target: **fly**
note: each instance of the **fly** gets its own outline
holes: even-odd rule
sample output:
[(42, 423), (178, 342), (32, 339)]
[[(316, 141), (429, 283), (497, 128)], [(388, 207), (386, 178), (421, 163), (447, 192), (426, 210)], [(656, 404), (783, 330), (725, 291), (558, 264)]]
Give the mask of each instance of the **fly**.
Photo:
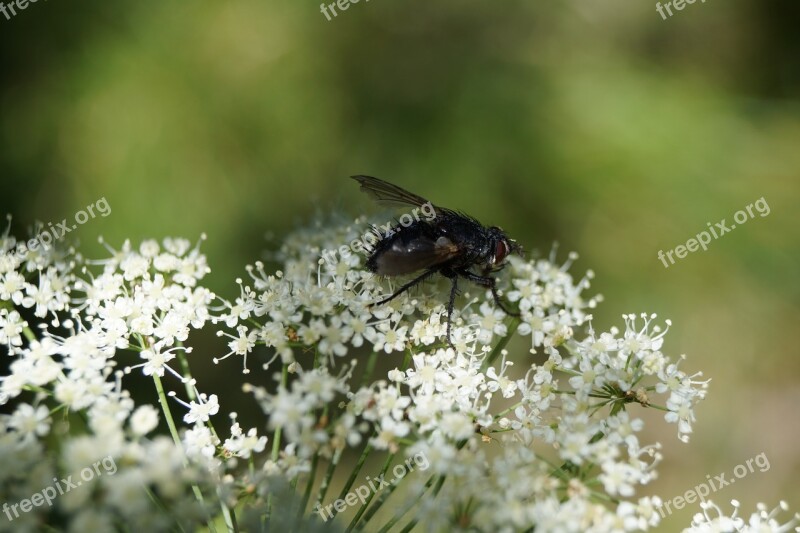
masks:
[(520, 247), (498, 227), (487, 227), (468, 215), (434, 205), (424, 198), (375, 177), (359, 175), (351, 177), (360, 184), (360, 189), (381, 203), (398, 205), (410, 205), (420, 208), (433, 206), (435, 216), (430, 219), (419, 219), (408, 225), (394, 227), (375, 243), (366, 264), (368, 270), (376, 274), (391, 277), (420, 273), (403, 285), (391, 295), (372, 305), (383, 305), (436, 274), (440, 274), (452, 281), (447, 309), (447, 343), (453, 348), (450, 335), (451, 319), (458, 290), (458, 279), (463, 278), (491, 290), (495, 304), (507, 314), (516, 316), (520, 314), (511, 311), (503, 304), (497, 292), (496, 281), (490, 274), (504, 268), (507, 255), (520, 251)]

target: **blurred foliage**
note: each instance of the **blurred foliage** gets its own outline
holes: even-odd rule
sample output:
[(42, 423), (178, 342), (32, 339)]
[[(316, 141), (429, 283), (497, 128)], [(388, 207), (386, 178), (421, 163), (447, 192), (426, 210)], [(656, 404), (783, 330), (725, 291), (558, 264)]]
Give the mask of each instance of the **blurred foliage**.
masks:
[[(721, 501), (739, 498), (747, 508), (756, 500), (800, 502), (797, 403), (800, 398), (800, 360), (794, 336), (800, 312), (798, 201), (800, 197), (800, 41), (796, 29), (800, 6), (788, 0), (697, 2), (663, 21), (650, 2), (569, 0), (565, 2), (446, 0), (435, 2), (380, 0), (357, 4), (328, 23), (315, 2), (266, 1), (34, 3), (11, 20), (0, 19), (0, 211), (13, 213), (15, 232), (37, 220), (56, 222), (104, 196), (112, 207), (111, 217), (94, 219), (69, 236), (81, 239), (88, 254), (100, 255), (97, 235), (118, 247), (125, 238), (209, 235), (204, 247), (213, 270), (207, 284), (224, 296), (236, 296), (235, 277), (277, 243), (290, 227), (308, 222), (315, 213), (346, 212), (350, 217), (375, 209), (345, 177), (356, 172), (375, 175), (504, 228), (529, 249), (548, 253), (554, 240), (582, 254), (574, 272), (590, 268), (598, 274), (594, 288), (608, 298), (598, 311), (598, 327), (610, 326), (622, 312), (652, 311), (674, 320), (666, 351), (689, 354), (688, 368), (701, 369), (714, 381), (693, 442), (684, 447), (669, 434), (651, 436), (664, 441), (666, 462), (653, 491), (669, 498), (764, 451), (776, 469), (754, 474), (713, 496)], [(763, 196), (772, 210), (666, 269), (656, 257)], [(200, 379), (218, 380), (225, 375), (206, 363), (221, 347), (212, 337), (192, 355)], [(693, 508), (676, 513), (665, 529), (688, 523)]]

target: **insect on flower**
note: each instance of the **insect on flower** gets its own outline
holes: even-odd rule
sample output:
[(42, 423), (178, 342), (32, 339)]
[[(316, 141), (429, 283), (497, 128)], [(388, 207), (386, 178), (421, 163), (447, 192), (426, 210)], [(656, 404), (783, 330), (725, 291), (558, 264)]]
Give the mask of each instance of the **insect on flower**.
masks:
[[(423, 271), (391, 295), (373, 305), (385, 304), (437, 273), (451, 280), (451, 287), (447, 310), (447, 343), (452, 347), (450, 335), (452, 313), (457, 294), (459, 277), (490, 289), (497, 306), (507, 314), (515, 316), (520, 314), (510, 311), (501, 301), (496, 288), (496, 280), (490, 274), (504, 268), (507, 255), (520, 251), (520, 247), (498, 227), (486, 227), (472, 217), (459, 212), (433, 205), (422, 197), (374, 177), (360, 175), (351, 177), (360, 183), (360, 189), (381, 203), (397, 205), (409, 205), (420, 207), (432, 205), (436, 216), (429, 220), (417, 220), (404, 227), (397, 225), (375, 243), (366, 265), (371, 272), (388, 277), (407, 275)], [(478, 268), (478, 273), (473, 272), (472, 268)]]

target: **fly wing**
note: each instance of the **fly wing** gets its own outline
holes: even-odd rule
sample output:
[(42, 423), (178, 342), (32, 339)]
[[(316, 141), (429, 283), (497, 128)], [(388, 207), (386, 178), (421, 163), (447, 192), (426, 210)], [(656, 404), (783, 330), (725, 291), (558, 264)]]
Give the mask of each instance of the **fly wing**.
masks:
[(432, 206), (438, 214), (447, 210), (434, 205), (425, 199), (400, 187), (374, 177), (362, 175), (350, 176), (360, 184), (360, 190), (370, 195), (378, 202), (391, 205), (409, 205), (420, 207), (427, 204)]
[(460, 251), (458, 246), (445, 237), (439, 237), (435, 240), (421, 236), (412, 239), (407, 242), (397, 239), (393, 242), (391, 246), (377, 254), (374, 260), (374, 271), (378, 274), (388, 276), (395, 276), (409, 274), (439, 265), (459, 255)]

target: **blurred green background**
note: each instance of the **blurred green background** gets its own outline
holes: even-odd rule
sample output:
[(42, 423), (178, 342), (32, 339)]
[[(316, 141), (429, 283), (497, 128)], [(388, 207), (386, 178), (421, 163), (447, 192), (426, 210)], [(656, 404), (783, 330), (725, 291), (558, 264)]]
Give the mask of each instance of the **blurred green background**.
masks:
[[(356, 3), (329, 23), (314, 2), (263, 0), (125, 3), (93, 0), (81, 2), (37, 2), (8, 21), (0, 15), (0, 211), (13, 213), (16, 233), (35, 220), (56, 222), (105, 196), (113, 212), (70, 233), (97, 257), (99, 234), (118, 247), (125, 238), (209, 235), (203, 247), (213, 271), (206, 284), (227, 298), (238, 294), (233, 280), (290, 230), (318, 213), (344, 212), (352, 216), (374, 209), (345, 176), (357, 173), (376, 175), (509, 231), (528, 249), (547, 253), (554, 241), (581, 254), (573, 273), (592, 268), (597, 275), (593, 290), (607, 297), (596, 313), (598, 329), (620, 323), (621, 312), (652, 311), (675, 322), (664, 351), (689, 357), (684, 369), (701, 370), (712, 380), (708, 399), (699, 407), (696, 433), (689, 446), (678, 443), (671, 425), (651, 424), (646, 439), (664, 442), (661, 478), (645, 491), (670, 498), (763, 452), (772, 465), (713, 495), (721, 503), (737, 497), (748, 510), (758, 501), (788, 500), (795, 511), (800, 507), (800, 422), (800, 358), (796, 336), (800, 308), (798, 206), (800, 198), (800, 4), (786, 0), (696, 2), (663, 21), (652, 1), (570, 0), (563, 2), (447, 0), (438, 1), (378, 0)], [(656, 252), (671, 249), (763, 196), (771, 210), (666, 269)], [(667, 532), (688, 524), (697, 507), (689, 506), (666, 521)], [(221, 372), (210, 365), (196, 372), (209, 383), (239, 369), (234, 362)], [(192, 355), (198, 368), (222, 347), (213, 339)]]

